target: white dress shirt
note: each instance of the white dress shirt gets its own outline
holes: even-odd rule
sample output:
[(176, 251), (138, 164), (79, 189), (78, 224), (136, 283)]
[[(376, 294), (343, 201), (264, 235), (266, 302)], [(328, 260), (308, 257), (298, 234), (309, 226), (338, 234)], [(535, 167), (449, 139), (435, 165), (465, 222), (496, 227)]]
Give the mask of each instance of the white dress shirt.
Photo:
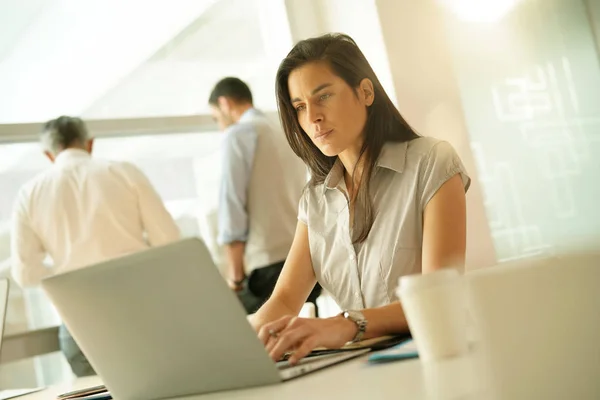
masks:
[[(113, 162), (94, 159), (84, 150), (68, 149), (58, 154), (52, 167), (24, 186), (18, 194), (14, 209), (11, 239), (12, 273), (15, 280), (22, 286), (36, 285), (47, 276), (100, 262), (155, 246), (178, 240), (180, 236), (179, 230), (159, 196), (143, 173), (134, 165), (124, 162)], [(49, 254), (53, 263), (47, 266), (44, 261)]]

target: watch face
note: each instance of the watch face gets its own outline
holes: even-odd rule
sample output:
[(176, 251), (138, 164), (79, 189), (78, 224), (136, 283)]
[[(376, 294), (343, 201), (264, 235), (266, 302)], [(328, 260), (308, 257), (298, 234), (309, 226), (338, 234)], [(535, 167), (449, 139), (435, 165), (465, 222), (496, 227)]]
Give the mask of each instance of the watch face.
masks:
[(345, 312), (346, 315), (345, 316), (355, 322), (363, 321), (365, 319), (363, 314), (361, 313), (363, 312), (352, 310), (350, 310)]

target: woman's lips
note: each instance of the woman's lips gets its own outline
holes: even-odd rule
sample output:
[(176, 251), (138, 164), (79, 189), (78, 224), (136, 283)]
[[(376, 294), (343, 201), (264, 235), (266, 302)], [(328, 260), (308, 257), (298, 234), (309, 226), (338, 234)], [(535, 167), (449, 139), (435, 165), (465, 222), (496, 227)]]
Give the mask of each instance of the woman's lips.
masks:
[(318, 132), (315, 136), (315, 140), (322, 139), (326, 138), (326, 137), (332, 133), (333, 129), (328, 129), (330, 130), (322, 131)]

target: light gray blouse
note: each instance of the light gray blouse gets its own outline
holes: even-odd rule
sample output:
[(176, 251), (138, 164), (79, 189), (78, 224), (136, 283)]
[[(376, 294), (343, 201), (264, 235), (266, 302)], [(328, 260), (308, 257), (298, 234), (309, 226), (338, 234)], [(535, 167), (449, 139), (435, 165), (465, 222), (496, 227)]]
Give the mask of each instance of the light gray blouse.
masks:
[(301, 198), (298, 219), (307, 225), (312, 263), (317, 280), (332, 296), (342, 309), (356, 310), (383, 306), (398, 300), (395, 291), (400, 276), (420, 272), (423, 232), (423, 213), (426, 205), (442, 185), (456, 174), (460, 174), (466, 192), (470, 184), (470, 180), (460, 159), (450, 143), (427, 137), (423, 137), (402, 143), (385, 143), (379, 158), (371, 183), (371, 191), (376, 214), (373, 226), (366, 241), (356, 246), (352, 244), (349, 222), (349, 212), (344, 177), (344, 167), (338, 159), (323, 184), (308, 187)]

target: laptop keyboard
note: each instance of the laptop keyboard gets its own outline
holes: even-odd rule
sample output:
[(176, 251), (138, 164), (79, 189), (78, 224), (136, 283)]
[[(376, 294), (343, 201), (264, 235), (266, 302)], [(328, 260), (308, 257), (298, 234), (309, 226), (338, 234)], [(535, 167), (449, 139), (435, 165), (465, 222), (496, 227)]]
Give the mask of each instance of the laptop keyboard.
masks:
[(333, 353), (322, 355), (307, 357), (302, 359), (295, 365), (291, 365), (288, 360), (280, 361), (276, 363), (277, 368), (282, 370), (300, 365), (303, 365), (319, 361), (325, 359), (334, 357), (339, 355), (342, 352)]

